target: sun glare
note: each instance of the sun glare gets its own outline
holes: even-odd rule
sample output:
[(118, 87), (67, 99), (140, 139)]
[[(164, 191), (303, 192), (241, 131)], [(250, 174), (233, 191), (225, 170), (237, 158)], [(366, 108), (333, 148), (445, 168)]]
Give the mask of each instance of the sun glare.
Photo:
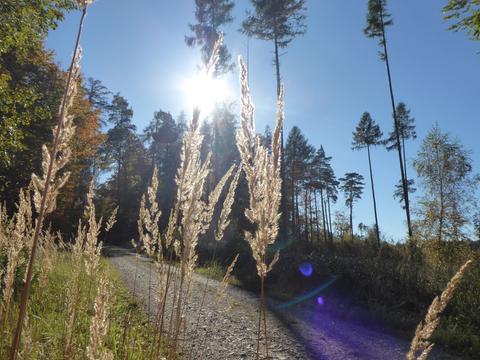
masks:
[(216, 103), (226, 100), (229, 94), (229, 90), (227, 84), (224, 80), (212, 77), (203, 72), (198, 74), (190, 79), (185, 81), (183, 85), (183, 89), (187, 98), (188, 104), (199, 108), (204, 115), (211, 113), (214, 108)]

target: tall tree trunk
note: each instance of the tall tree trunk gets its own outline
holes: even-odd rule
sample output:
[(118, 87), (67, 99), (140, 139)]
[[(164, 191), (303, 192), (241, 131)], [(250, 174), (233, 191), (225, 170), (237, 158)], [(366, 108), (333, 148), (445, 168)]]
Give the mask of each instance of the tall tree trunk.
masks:
[(399, 127), (395, 104), (391, 74), (389, 61), (385, 31), (383, 17), (383, 5), (380, 0), (379, 1), (380, 5), (380, 15), (382, 27), (382, 41), (384, 50), (387, 73), (388, 79), (391, 104), (393, 112), (395, 133), (397, 144), (397, 148), (398, 152), (401, 175), (404, 198), (405, 207), (407, 222), (408, 229), (409, 241), (413, 241), (412, 234), (412, 229), (410, 215), (409, 199), (408, 192), (407, 183), (405, 177), (404, 163), (402, 159), (402, 152), (401, 148)]
[(313, 228), (314, 226), (313, 222), (312, 199), (312, 193), (313, 192), (309, 191), (309, 196), (308, 200), (309, 206), (309, 213), (310, 231), (310, 240), (313, 244), (314, 234)]
[(322, 218), (324, 237), (324, 243), (327, 243), (327, 235), (326, 224), (327, 226), (326, 219), (326, 215), (324, 203), (323, 189), (320, 189), (320, 193), (322, 206)]
[[(280, 233), (280, 238), (283, 239), (286, 237), (288, 217), (287, 213), (288, 211), (286, 201), (285, 171), (284, 156), (284, 134), (283, 127), (282, 125), (281, 134), (281, 143), (282, 155), (280, 159), (280, 174), (282, 182), (281, 187), (281, 210)], [(275, 28), (274, 35), (275, 59), (276, 78), (277, 86), (277, 99), (280, 95), (281, 81), (280, 71), (279, 54), (279, 47), (278, 43), (277, 32)], [(276, 21), (274, 18), (275, 24), (276, 29)]]
[(437, 147), (436, 152), (437, 164), (441, 164), (440, 167), (439, 182), (440, 180), (439, 187), (440, 209), (439, 216), (439, 220), (438, 239), (440, 243), (443, 239), (443, 233), (445, 206), (445, 196), (443, 184), (443, 162), (438, 153), (438, 149)]
[(295, 207), (294, 212), (295, 210), (296, 226), (296, 238), (300, 240), (301, 240), (301, 223), (299, 213), (299, 207), (298, 192), (296, 192), (295, 195)]
[(297, 219), (295, 215), (295, 190), (294, 169), (294, 165), (292, 160), (291, 169), (292, 169), (291, 174), (291, 187), (292, 197), (291, 202), (292, 200), (291, 216), (292, 220), (291, 225), (291, 235), (294, 239), (296, 232), (296, 219)]
[(320, 236), (319, 221), (318, 207), (317, 198), (317, 192), (315, 189), (314, 194), (315, 211), (316, 227), (316, 237), (318, 243), (319, 241)]
[(308, 191), (309, 190), (305, 189), (305, 195), (304, 199), (305, 205), (305, 216), (304, 214), (305, 220), (305, 243), (308, 244)]
[(333, 231), (331, 217), (330, 199), (329, 195), (327, 193), (327, 200), (328, 210), (329, 228), (329, 234), (330, 240), (333, 244)]
[(351, 235), (351, 239), (353, 242), (353, 198), (352, 201), (351, 201), (349, 206), (350, 210), (350, 227)]
[(380, 239), (378, 221), (375, 193), (373, 175), (371, 162), (370, 147), (371, 146), (367, 145), (368, 160), (369, 164), (369, 168), (371, 184), (372, 193), (374, 210), (375, 222), (375, 231), (377, 239), (377, 246), (380, 247)]

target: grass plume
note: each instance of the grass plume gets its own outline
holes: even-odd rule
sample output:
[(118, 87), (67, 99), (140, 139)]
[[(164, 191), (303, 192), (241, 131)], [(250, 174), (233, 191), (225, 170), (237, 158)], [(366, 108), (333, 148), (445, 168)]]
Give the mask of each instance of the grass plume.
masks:
[(249, 206), (245, 212), (246, 217), (256, 228), (254, 232), (245, 231), (245, 237), (251, 248), (253, 257), (256, 263), (257, 273), (261, 281), (260, 297), (261, 301), (261, 308), (259, 312), (259, 325), (257, 341), (257, 360), (259, 356), (260, 330), (261, 318), (263, 313), (265, 341), (265, 354), (268, 359), (268, 341), (265, 308), (264, 283), (267, 275), (279, 258), (279, 251), (275, 253), (272, 260), (267, 265), (267, 247), (276, 241), (279, 229), (278, 225), (281, 214), (279, 210), (281, 199), (281, 178), (280, 174), (281, 158), (281, 137), (284, 116), (283, 109), (283, 86), (281, 86), (278, 102), (275, 130), (272, 137), (271, 150), (264, 145), (255, 131), (254, 114), (254, 107), (251, 100), (248, 84), (248, 77), (247, 68), (240, 57), (241, 109), (240, 126), (237, 132), (237, 146), (240, 154), (242, 166), (247, 181), (249, 193)]
[(428, 310), (425, 319), (418, 325), (407, 356), (407, 360), (425, 360), (428, 356), (433, 348), (434, 344), (429, 340), (440, 322), (440, 317), (443, 312), (452, 298), (463, 277), (473, 262), (471, 259), (466, 261), (448, 283), (440, 296), (435, 297)]

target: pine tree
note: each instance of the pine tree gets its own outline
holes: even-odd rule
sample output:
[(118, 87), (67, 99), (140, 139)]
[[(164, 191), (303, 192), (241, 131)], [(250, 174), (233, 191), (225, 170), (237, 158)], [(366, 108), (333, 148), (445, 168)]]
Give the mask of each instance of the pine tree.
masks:
[(153, 118), (143, 132), (143, 139), (146, 146), (149, 159), (149, 179), (156, 165), (160, 180), (158, 195), (159, 205), (163, 213), (168, 213), (174, 202), (175, 193), (170, 190), (176, 187), (175, 180), (176, 172), (180, 163), (180, 157), (181, 143), (183, 131), (180, 124), (174, 120), (173, 116), (168, 112), (161, 110), (155, 112)]
[(105, 126), (107, 120), (103, 118), (108, 114), (109, 99), (111, 92), (103, 85), (101, 81), (90, 77), (88, 77), (84, 89), (87, 95), (87, 98), (93, 108), (100, 112), (102, 122)]
[[(193, 34), (192, 36), (186, 36), (185, 41), (189, 47), (198, 46), (201, 48), (202, 60), (204, 64), (207, 64), (211, 56), (214, 45), (218, 39), (222, 27), (234, 21), (231, 13), (234, 7), (234, 2), (231, 0), (195, 0), (196, 9), (195, 12), (196, 24), (190, 24), (189, 27)], [(232, 70), (234, 65), (231, 60), (231, 55), (224, 43), (220, 49), (218, 63), (217, 61), (215, 72), (218, 76)]]
[(136, 128), (132, 122), (133, 112), (126, 99), (117, 93), (113, 98), (109, 108), (108, 121), (112, 126), (107, 133), (107, 140), (103, 145), (101, 151), (104, 163), (110, 165), (108, 170), (113, 173), (109, 181), (105, 185), (108, 189), (109, 196), (115, 204), (119, 206), (119, 210), (118, 214), (119, 224), (117, 228), (120, 231), (122, 227), (128, 227), (134, 217), (131, 218), (128, 216), (133, 207), (129, 200), (132, 199), (132, 189), (130, 186), (140, 163), (147, 156), (142, 156), (143, 150), (143, 146), (135, 132)]
[(466, 30), (472, 40), (480, 40), (480, 0), (449, 0), (448, 4), (443, 9), (446, 20), (453, 20), (456, 22), (451, 25), (449, 29), (455, 31)]
[(409, 240), (412, 240), (412, 231), (407, 181), (405, 174), (401, 147), (400, 146), (400, 134), (399, 123), (396, 111), (395, 104), (390, 66), (385, 28), (393, 24), (391, 17), (386, 8), (387, 0), (369, 0), (368, 2), (367, 25), (364, 30), (365, 35), (370, 38), (379, 38), (379, 44), (382, 50), (379, 53), (381, 60), (385, 61), (388, 81), (391, 104), (393, 112), (395, 136), (397, 143), (397, 149), (398, 153), (405, 208), (407, 221)]
[(338, 191), (339, 181), (337, 180), (333, 170), (328, 163), (328, 169), (324, 176), (325, 176), (326, 192), (326, 202), (325, 207), (328, 215), (327, 220), (329, 230), (330, 242), (333, 242), (333, 231), (332, 224), (331, 207), (331, 203), (336, 203), (338, 199)]
[(291, 220), (291, 236), (294, 238), (299, 238), (300, 234), (299, 198), (302, 182), (304, 181), (306, 174), (306, 170), (314, 151), (312, 147), (308, 142), (298, 127), (294, 126), (291, 130), (288, 137), (285, 150), (285, 161), (287, 176), (288, 193), (290, 200)]
[(339, 179), (341, 183), (340, 189), (344, 192), (345, 198), (345, 203), (349, 210), (349, 218), (351, 237), (353, 241), (353, 205), (356, 201), (361, 199), (364, 187), (363, 176), (357, 173), (353, 172), (349, 172), (344, 175), (344, 177)]
[(377, 241), (377, 245), (380, 246), (380, 239), (375, 192), (372, 167), (370, 147), (383, 144), (382, 138), (383, 134), (378, 124), (377, 125), (368, 112), (364, 112), (353, 134), (352, 149), (357, 150), (366, 148), (368, 156), (369, 170), (372, 193), (374, 211), (375, 221), (375, 230)]
[(312, 174), (314, 177), (312, 184), (316, 191), (320, 191), (320, 200), (321, 204), (320, 208), (322, 216), (323, 237), (325, 242), (327, 241), (328, 225), (328, 216), (326, 206), (326, 199), (327, 179), (328, 173), (330, 169), (329, 162), (331, 158), (326, 156), (323, 146), (321, 146), (316, 152), (313, 158), (312, 163)]
[[(247, 17), (242, 24), (241, 31), (249, 37), (253, 37), (259, 39), (273, 42), (274, 48), (274, 63), (276, 72), (277, 98), (280, 93), (281, 82), (280, 65), (280, 57), (279, 50), (288, 46), (296, 37), (304, 35), (306, 30), (305, 0), (250, 0), (255, 13), (247, 12)], [(287, 221), (288, 223), (286, 192), (286, 178), (284, 161), (282, 156), (281, 163), (282, 193), (281, 208), (282, 218), (280, 222), (280, 237), (285, 237), (287, 232)], [(281, 145), (283, 151), (284, 149), (284, 136), (282, 128), (281, 139)]]
[[(406, 149), (405, 140), (414, 139), (417, 137), (415, 127), (415, 119), (410, 116), (410, 111), (402, 101), (397, 106), (396, 110), (400, 136), (400, 145), (402, 152), (405, 176), (407, 180), (407, 190), (409, 194), (415, 193), (416, 189), (414, 186), (414, 179), (409, 179), (408, 176), (407, 170)], [(385, 144), (388, 151), (396, 150), (398, 146), (396, 139), (396, 135), (395, 130), (392, 130), (386, 140)], [(394, 197), (399, 200), (401, 204), (404, 204), (404, 198), (402, 180), (400, 179), (399, 183), (395, 186)], [(404, 205), (402, 205), (403, 209)]]
[(274, 62), (276, 70), (277, 88), (277, 94), (279, 93), (281, 81), (279, 57), (279, 49), (287, 47), (294, 38), (305, 34), (306, 30), (305, 0), (251, 0), (254, 10), (254, 14), (247, 12), (247, 18), (243, 21), (241, 31), (248, 36), (257, 38), (262, 40), (273, 41), (274, 45)]

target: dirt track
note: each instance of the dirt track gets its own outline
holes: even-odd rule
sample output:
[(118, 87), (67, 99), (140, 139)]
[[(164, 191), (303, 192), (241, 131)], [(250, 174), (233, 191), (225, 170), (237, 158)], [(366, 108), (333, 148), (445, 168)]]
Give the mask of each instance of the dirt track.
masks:
[[(277, 308), (279, 304), (272, 301), (267, 317), (269, 331), (270, 355), (272, 359), (306, 359), (341, 360), (345, 359), (388, 360), (404, 359), (409, 345), (407, 341), (398, 338), (379, 328), (366, 326), (356, 322), (351, 322), (333, 315), (328, 309), (309, 302), (305, 304), (290, 307), (286, 310)], [(215, 302), (215, 296), (219, 282), (195, 275), (190, 288), (190, 299), (187, 310), (190, 321), (186, 337), (188, 345), (183, 347), (183, 359), (255, 359), (256, 334), (258, 315), (258, 300), (252, 293), (230, 286), (227, 294), (228, 304)], [(149, 271), (148, 259), (140, 258), (137, 269), (135, 256), (131, 251), (120, 248), (110, 247), (107, 251), (110, 262), (117, 268), (128, 287), (133, 291), (135, 282), (135, 296), (150, 314), (154, 318), (158, 303), (155, 294), (159, 294), (157, 276), (151, 276), (150, 306), (148, 305)], [(455, 360), (459, 359), (437, 351), (429, 358), (440, 360)], [(207, 291), (202, 311), (198, 312), (206, 287)]]

